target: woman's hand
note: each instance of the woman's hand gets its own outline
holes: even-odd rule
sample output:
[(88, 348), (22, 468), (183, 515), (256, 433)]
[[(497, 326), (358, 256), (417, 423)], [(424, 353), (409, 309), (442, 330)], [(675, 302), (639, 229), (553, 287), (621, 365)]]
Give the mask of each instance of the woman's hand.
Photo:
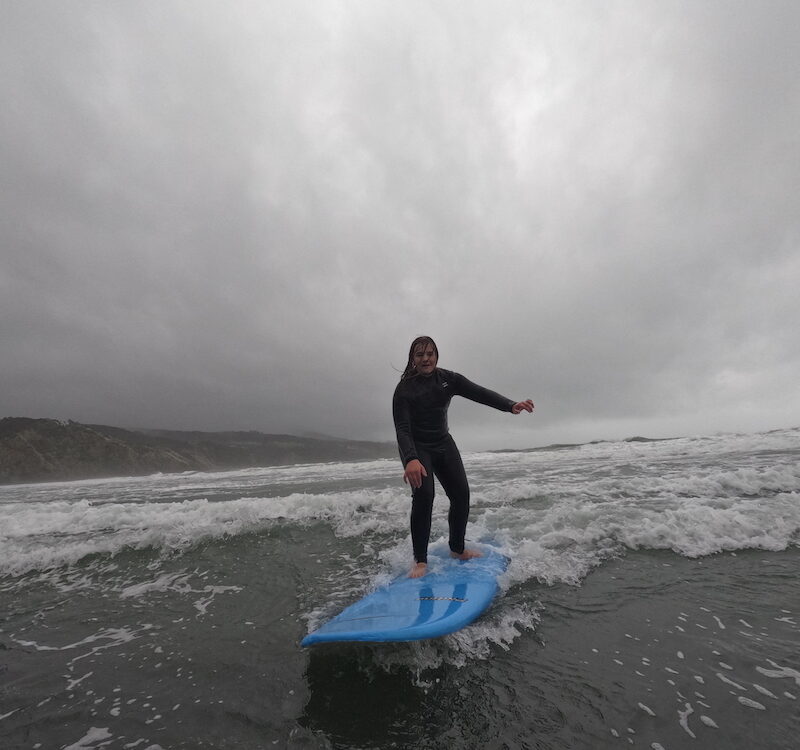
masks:
[(406, 465), (403, 477), (404, 482), (410, 484), (412, 488), (417, 488), (421, 487), (423, 477), (427, 477), (427, 471), (421, 462), (417, 459), (413, 459)]
[(527, 400), (521, 401), (514, 404), (511, 409), (512, 414), (516, 415), (520, 413), (524, 410), (530, 413), (533, 411), (534, 407), (532, 400), (528, 399)]

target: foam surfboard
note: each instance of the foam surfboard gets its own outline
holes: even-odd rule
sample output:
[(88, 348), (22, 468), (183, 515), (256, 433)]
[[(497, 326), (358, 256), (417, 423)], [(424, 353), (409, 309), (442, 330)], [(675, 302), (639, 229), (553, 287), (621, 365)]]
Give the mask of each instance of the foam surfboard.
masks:
[(474, 621), (490, 604), (498, 588), (497, 578), (507, 567), (509, 560), (490, 545), (477, 545), (484, 556), (463, 561), (450, 558), (448, 550), (429, 551), (427, 574), (421, 578), (411, 580), (405, 573), (347, 608), (338, 615), (302, 640), (302, 646), (333, 642), (387, 642), (410, 641), (435, 638), (457, 631)]

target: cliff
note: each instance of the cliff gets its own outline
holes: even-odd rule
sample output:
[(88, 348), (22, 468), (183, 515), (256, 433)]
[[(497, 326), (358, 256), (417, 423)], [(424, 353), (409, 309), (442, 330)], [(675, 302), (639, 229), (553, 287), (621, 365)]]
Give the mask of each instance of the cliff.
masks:
[(286, 464), (331, 461), (364, 460), (397, 456), (394, 444), (327, 438), (310, 438), (254, 432), (190, 432), (155, 430), (128, 430), (110, 426), (83, 424), (71, 421), (7, 417), (0, 420), (0, 483), (52, 481), (197, 470), (218, 470)]

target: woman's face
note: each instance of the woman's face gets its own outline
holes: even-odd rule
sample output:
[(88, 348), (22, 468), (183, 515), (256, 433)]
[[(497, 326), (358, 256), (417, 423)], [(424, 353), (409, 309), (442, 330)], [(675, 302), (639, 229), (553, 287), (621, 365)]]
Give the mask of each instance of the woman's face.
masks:
[(438, 359), (435, 349), (431, 343), (417, 345), (414, 350), (413, 355), (413, 361), (416, 371), (421, 375), (428, 376), (432, 374), (436, 367)]

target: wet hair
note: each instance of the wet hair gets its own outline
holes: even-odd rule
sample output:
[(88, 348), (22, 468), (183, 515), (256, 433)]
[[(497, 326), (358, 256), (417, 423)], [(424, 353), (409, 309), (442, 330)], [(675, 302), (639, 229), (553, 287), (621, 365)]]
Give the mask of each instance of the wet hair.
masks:
[(401, 381), (417, 376), (418, 374), (414, 365), (414, 351), (420, 346), (424, 346), (431, 345), (438, 360), (439, 355), (437, 346), (433, 339), (429, 336), (418, 336), (410, 345), (407, 364), (401, 376)]

